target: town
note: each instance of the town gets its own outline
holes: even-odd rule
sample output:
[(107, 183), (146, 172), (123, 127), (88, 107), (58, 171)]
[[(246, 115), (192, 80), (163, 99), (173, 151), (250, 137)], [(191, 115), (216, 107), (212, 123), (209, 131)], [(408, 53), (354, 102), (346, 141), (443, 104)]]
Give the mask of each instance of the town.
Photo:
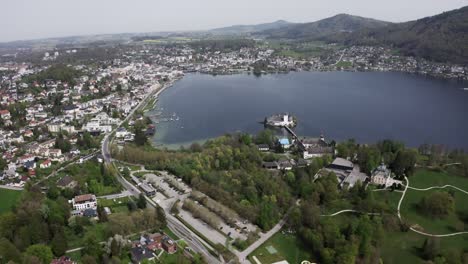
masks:
[[(146, 114), (158, 104), (159, 95), (188, 73), (225, 74), (249, 73), (256, 75), (295, 71), (366, 71), (401, 72), (468, 81), (468, 68), (456, 65), (431, 62), (424, 59), (396, 55), (390, 48), (364, 46), (338, 47), (334, 44), (322, 44), (327, 53), (305, 58), (285, 55), (285, 49), (247, 39), (231, 40), (181, 42), (156, 45), (141, 41), (121, 46), (109, 46), (109, 57), (96, 59), (91, 55), (96, 47), (75, 47), (35, 51), (20, 50), (3, 56), (0, 63), (0, 181), (2, 189), (35, 193), (61, 210), (66, 227), (52, 237), (71, 238), (67, 248), (53, 247), (54, 259), (48, 263), (77, 263), (70, 255), (79, 254), (79, 260), (119, 257), (134, 263), (174, 261), (176, 257), (194, 263), (268, 263), (258, 260), (277, 253), (275, 247), (269, 245), (264, 253), (261, 245), (276, 235), (285, 240), (302, 236), (307, 243), (315, 239), (308, 231), (325, 224), (315, 219), (351, 212), (367, 216), (390, 214), (389, 203), (374, 203), (371, 193), (403, 193), (400, 204), (409, 186), (408, 174), (437, 155), (437, 167), (448, 160), (459, 166), (458, 156), (436, 148), (414, 151), (397, 142), (383, 140), (378, 146), (329, 140), (323, 134), (314, 138), (297, 135), (294, 130), (299, 121), (292, 114), (284, 113), (265, 118), (266, 129), (255, 135), (237, 133), (210, 140), (203, 145), (195, 144), (179, 151), (156, 150), (148, 138), (159, 132), (159, 124)], [(314, 244), (314, 252), (326, 259), (328, 247)], [(400, 221), (394, 229), (425, 231)], [(361, 229), (349, 227), (350, 235), (340, 243), (351, 242)], [(370, 241), (361, 255), (370, 255), (378, 243)], [(28, 51), (35, 61), (26, 61), (22, 59)], [(384, 218), (392, 223), (401, 219), (398, 206), (398, 218)], [(273, 263), (288, 263), (282, 256)], [(328, 212), (325, 207), (337, 208), (337, 212)], [(169, 116), (166, 121), (177, 120), (177, 116)], [(313, 259), (311, 253), (304, 253), (305, 258)], [(295, 223), (286, 218), (296, 216)], [(93, 232), (101, 236), (90, 238)], [(88, 244), (97, 245), (94, 251)], [(80, 63), (66, 63), (73, 59)], [(465, 232), (464, 226), (457, 231)]]

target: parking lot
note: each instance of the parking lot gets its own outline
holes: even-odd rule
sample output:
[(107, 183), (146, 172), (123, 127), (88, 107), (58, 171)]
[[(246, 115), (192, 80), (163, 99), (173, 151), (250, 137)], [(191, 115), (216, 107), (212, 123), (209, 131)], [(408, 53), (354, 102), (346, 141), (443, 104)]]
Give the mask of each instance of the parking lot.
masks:
[[(218, 243), (225, 244), (227, 236), (228, 238), (246, 240), (249, 232), (254, 232), (258, 229), (256, 226), (239, 218), (235, 223), (235, 225), (230, 226), (222, 220), (217, 230), (200, 219), (194, 218), (191, 213), (183, 209), (182, 208), (182, 204), (190, 195), (192, 189), (176, 177), (164, 171), (158, 171), (157, 174), (149, 172), (142, 177), (155, 188), (157, 189), (157, 193), (153, 198), (153, 200), (166, 210), (170, 210), (171, 208), (177, 200), (182, 201), (179, 205), (179, 216), (185, 220), (189, 224), (203, 234), (214, 243)], [(170, 185), (176, 185), (177, 187), (172, 186)]]

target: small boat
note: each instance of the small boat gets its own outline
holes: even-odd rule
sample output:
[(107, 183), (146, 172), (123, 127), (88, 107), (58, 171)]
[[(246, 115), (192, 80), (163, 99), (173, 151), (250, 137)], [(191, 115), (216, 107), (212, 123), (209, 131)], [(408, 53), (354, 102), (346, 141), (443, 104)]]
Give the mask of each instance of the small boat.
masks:
[(463, 90), (468, 91), (468, 88), (463, 88)]

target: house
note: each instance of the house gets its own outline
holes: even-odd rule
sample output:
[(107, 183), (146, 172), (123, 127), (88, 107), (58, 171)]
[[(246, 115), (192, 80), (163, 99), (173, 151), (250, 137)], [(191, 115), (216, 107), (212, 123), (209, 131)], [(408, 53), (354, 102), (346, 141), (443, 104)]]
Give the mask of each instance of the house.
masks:
[(63, 107), (63, 110), (66, 115), (72, 115), (78, 112), (79, 110), (79, 108), (75, 105), (68, 105)]
[(9, 120), (11, 117), (9, 110), (0, 110), (0, 118), (4, 120)]
[(86, 209), (82, 212), (82, 216), (86, 217), (93, 218), (98, 216), (97, 211), (97, 209), (89, 208), (87, 209)]
[(282, 160), (278, 162), (279, 166), (280, 169), (283, 170), (292, 170), (293, 166), (293, 164), (288, 160)]
[(333, 172), (336, 176), (338, 181), (341, 188), (350, 188), (357, 184), (358, 182), (365, 183), (368, 177), (365, 173), (360, 172), (359, 166), (348, 160), (341, 158), (336, 158), (332, 163), (325, 168), (319, 171), (313, 178), (316, 179), (328, 173)]
[(27, 162), (23, 163), (23, 167), (29, 170), (30, 169), (34, 169), (36, 168), (36, 164), (34, 160), (30, 161), (25, 161)]
[(386, 189), (394, 184), (402, 184), (402, 182), (391, 177), (392, 173), (383, 163), (373, 171), (371, 177), (371, 183), (377, 185), (383, 185)]
[(115, 137), (118, 138), (123, 138), (129, 134), (129, 133), (125, 128), (121, 127), (116, 131)]
[(104, 158), (103, 155), (99, 154), (95, 156), (97, 157), (96, 158), (97, 162), (102, 163), (104, 162)]
[(297, 162), (297, 167), (300, 167), (301, 168), (309, 166), (311, 162), (310, 160), (303, 159), (299, 159)]
[(69, 188), (71, 189), (77, 186), (77, 182), (73, 180), (73, 178), (67, 175), (68, 176), (65, 176), (59, 180), (57, 182), (57, 187), (62, 188), (62, 189)]
[(258, 150), (264, 152), (269, 151), (270, 149), (268, 144), (260, 144), (258, 145), (257, 146)]
[(131, 259), (133, 263), (139, 264), (141, 263), (145, 260), (149, 260), (150, 261), (155, 259), (156, 255), (144, 245), (140, 245), (140, 246), (133, 247), (130, 251), (131, 255)]
[(52, 160), (48, 159), (46, 160), (40, 164), (40, 168), (42, 169), (49, 168), (51, 165), (51, 161)]
[(61, 149), (50, 149), (49, 152), (49, 156), (53, 158), (58, 158), (62, 156), (62, 154)]
[(28, 137), (29, 138), (33, 136), (34, 135), (33, 131), (29, 130), (27, 130), (23, 135), (25, 136), (23, 137)]
[(97, 209), (97, 200), (95, 195), (93, 194), (85, 194), (83, 195), (76, 196), (70, 201), (68, 202), (72, 203), (72, 205), (74, 210), (83, 211), (87, 209)]
[(47, 128), (49, 132), (53, 133), (57, 133), (61, 131), (62, 127), (65, 126), (63, 123), (59, 122), (55, 122), (53, 123), (47, 124)]
[(18, 158), (19, 163), (22, 164), (23, 164), (29, 161), (33, 161), (35, 160), (35, 156), (28, 154), (26, 154)]
[(264, 162), (262, 163), (262, 167), (266, 169), (278, 169), (280, 168), (278, 163), (274, 161), (275, 162)]
[(176, 252), (177, 250), (177, 246), (175, 242), (169, 237), (166, 234), (163, 238), (162, 247), (164, 250), (170, 254), (172, 254)]
[(61, 256), (63, 257), (57, 258), (52, 260), (50, 264), (75, 264), (77, 263), (70, 258), (71, 257), (65, 256)]
[(278, 140), (278, 143), (282, 146), (283, 150), (284, 148), (285, 150), (290, 148), (291, 147), (291, 143), (289, 139), (287, 138), (282, 138)]
[(303, 148), (303, 157), (304, 159), (308, 159), (317, 157), (321, 157), (325, 155), (332, 155), (334, 152), (334, 148), (328, 145), (322, 135), (322, 137), (318, 138), (305, 138), (301, 140), (300, 141)]

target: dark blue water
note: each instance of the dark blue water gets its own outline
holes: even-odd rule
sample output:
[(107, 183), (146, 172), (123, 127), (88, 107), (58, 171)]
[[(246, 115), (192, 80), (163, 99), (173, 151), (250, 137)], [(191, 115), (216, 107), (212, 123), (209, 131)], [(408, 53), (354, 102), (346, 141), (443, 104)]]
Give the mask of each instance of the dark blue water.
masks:
[(264, 128), (258, 123), (266, 116), (276, 113), (289, 112), (297, 116), (299, 123), (296, 130), (299, 135), (310, 136), (318, 136), (323, 132), (327, 139), (343, 140), (353, 138), (362, 143), (372, 143), (382, 139), (394, 139), (402, 141), (411, 146), (418, 146), (423, 143), (444, 144), (451, 148), (461, 148), (468, 149), (468, 91), (463, 90), (468, 84), (400, 73), (309, 72), (302, 72), (258, 77), (251, 75), (214, 76), (199, 74), (189, 74), (161, 94), (157, 108), (163, 108), (164, 113), (175, 113), (181, 118), (177, 121), (157, 124), (157, 133), (153, 140), (155, 144), (178, 145), (222, 135), (226, 133), (239, 131), (255, 133)]

